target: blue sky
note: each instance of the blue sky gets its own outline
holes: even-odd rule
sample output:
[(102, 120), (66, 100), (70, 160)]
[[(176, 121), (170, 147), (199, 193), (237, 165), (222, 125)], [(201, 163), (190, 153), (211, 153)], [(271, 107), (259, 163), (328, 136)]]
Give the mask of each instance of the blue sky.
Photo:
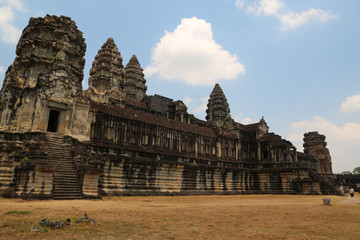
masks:
[(65, 0), (59, 1), (37, 0), (0, 0), (0, 84), (2, 84), (6, 70), (14, 61), (16, 45), (22, 30), (27, 24), (30, 17), (43, 17), (47, 14), (62, 15), (71, 17), (83, 33), (87, 44), (85, 74), (83, 85), (86, 90), (91, 64), (97, 52), (108, 37), (113, 37), (121, 53), (126, 66), (133, 53), (137, 55), (141, 65), (145, 70), (149, 94), (159, 94), (178, 100), (182, 100), (187, 104), (189, 112), (204, 120), (207, 100), (215, 83), (219, 83), (228, 99), (232, 117), (243, 124), (258, 122), (263, 115), (271, 131), (289, 140), (302, 152), (302, 137), (305, 132), (318, 131), (326, 136), (332, 159), (334, 172), (351, 171), (360, 164), (360, 0), (304, 0), (300, 1), (268, 0), (172, 0), (137, 0), (101, 1)]

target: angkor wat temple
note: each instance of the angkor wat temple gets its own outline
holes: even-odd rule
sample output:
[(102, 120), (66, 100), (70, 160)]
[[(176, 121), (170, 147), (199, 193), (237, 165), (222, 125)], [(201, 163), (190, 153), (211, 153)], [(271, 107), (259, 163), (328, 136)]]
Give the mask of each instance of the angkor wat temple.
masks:
[(210, 95), (206, 112), (206, 121), (201, 120), (188, 113), (186, 105), (181, 101), (158, 95), (149, 96), (143, 71), (136, 56), (132, 56), (128, 64), (124, 67), (122, 57), (113, 39), (109, 38), (103, 45), (96, 56), (91, 68), (88, 89), (83, 92), (82, 85), (86, 46), (82, 33), (70, 17), (47, 16), (43, 18), (31, 18), (28, 25), (23, 31), (16, 49), (16, 58), (7, 71), (0, 94), (0, 196), (9, 197), (56, 199), (96, 198), (108, 195), (181, 195), (274, 193), (297, 194), (325, 194), (335, 189), (326, 179), (332, 176), (331, 158), (323, 135), (313, 132), (304, 134), (304, 152), (298, 152), (292, 143), (271, 132), (263, 117), (258, 123), (246, 125), (235, 122), (231, 117), (227, 100), (220, 86), (216, 84)]

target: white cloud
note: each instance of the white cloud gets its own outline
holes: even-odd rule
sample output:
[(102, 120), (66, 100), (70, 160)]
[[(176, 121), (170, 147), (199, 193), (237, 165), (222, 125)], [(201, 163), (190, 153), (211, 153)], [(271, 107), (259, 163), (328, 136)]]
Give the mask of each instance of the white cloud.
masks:
[(245, 68), (238, 60), (236, 55), (232, 55), (220, 45), (214, 41), (211, 24), (202, 19), (194, 18), (184, 18), (173, 32), (165, 32), (165, 34), (156, 45), (152, 51), (151, 60), (151, 64), (145, 68), (145, 75), (150, 76), (157, 73), (161, 78), (168, 80), (179, 80), (191, 85), (212, 85), (223, 80), (230, 80), (235, 78), (240, 74), (245, 72)]
[(0, 74), (4, 73), (4, 71), (5, 71), (3, 66), (0, 66)]
[[(247, 13), (251, 14), (260, 15), (273, 16), (277, 18), (280, 22), (282, 26), (281, 25), (281, 30), (286, 30), (294, 28), (309, 22), (311, 21), (316, 22), (326, 22), (332, 20), (336, 20), (339, 18), (332, 14), (330, 9), (326, 11), (321, 9), (311, 8), (305, 11), (299, 12), (295, 12), (289, 9), (285, 8), (285, 3), (280, 0), (262, 0), (258, 1), (254, 1), (253, 4), (247, 7)], [(240, 9), (244, 8), (244, 4), (243, 6), (239, 7)], [(238, 6), (237, 4), (234, 5)]]
[(284, 6), (284, 3), (282, 1), (276, 0), (262, 0), (259, 2), (254, 2), (253, 5), (248, 7), (247, 9), (248, 13), (254, 13), (258, 15), (262, 14), (269, 15), (277, 15), (279, 10)]
[(185, 105), (187, 105), (191, 103), (193, 101), (191, 97), (187, 96), (185, 96), (183, 101)]
[(240, 112), (239, 115), (234, 118), (235, 121), (243, 124), (249, 124), (253, 122), (253, 120), (249, 117), (242, 118), (244, 117), (242, 117), (243, 113)]
[(346, 101), (341, 104), (341, 111), (348, 112), (355, 112), (360, 110), (360, 95), (355, 95), (347, 98)]
[(330, 20), (335, 20), (339, 19), (336, 16), (332, 15), (330, 10), (326, 11), (319, 9), (310, 8), (309, 10), (301, 12), (302, 13), (296, 13), (292, 11), (286, 14), (280, 15), (278, 17), (281, 22), (282, 26), (282, 30), (286, 30), (297, 27), (310, 21), (319, 22), (326, 22)]
[(303, 134), (291, 134), (287, 137), (287, 141), (288, 140), (292, 142), (302, 142), (303, 140)]
[(204, 97), (202, 98), (201, 99), (201, 105), (193, 110), (193, 112), (197, 113), (201, 113), (202, 114), (206, 112), (208, 101), (209, 97)]
[(315, 116), (312, 120), (308, 121), (306, 120), (292, 123), (290, 126), (292, 133), (287, 137), (301, 152), (303, 141), (303, 134), (310, 131), (317, 131), (321, 134), (325, 135), (329, 150), (332, 157), (333, 169), (334, 172), (341, 172), (347, 170), (353, 171), (352, 170), (359, 165), (360, 148), (357, 146), (360, 146), (360, 124), (352, 122), (349, 122), (340, 127), (330, 122), (319, 116)]
[(19, 39), (21, 32), (21, 30), (15, 27), (12, 22), (14, 21), (15, 17), (15, 10), (17, 11), (26, 12), (27, 10), (24, 6), (22, 2), (19, 0), (1, 0), (0, 4), (5, 4), (4, 6), (0, 7), (0, 26), (1, 40), (7, 43), (16, 44)]
[(27, 10), (24, 6), (24, 5), (21, 0), (6, 0), (4, 1), (0, 1), (0, 3), (2, 2), (6, 2), (8, 6), (15, 9), (23, 12), (27, 12)]
[(319, 116), (315, 116), (311, 121), (301, 121), (292, 123), (290, 126), (293, 129), (301, 129), (307, 131), (318, 131), (323, 133), (330, 138), (331, 138), (338, 142), (341, 141), (360, 141), (360, 124), (355, 123), (351, 122), (347, 123), (342, 127), (339, 127), (332, 123)]
[(252, 121), (252, 119), (248, 117), (247, 117), (241, 120), (242, 125), (243, 124), (250, 124)]
[(239, 115), (234, 118), (234, 119), (236, 122), (240, 122), (241, 120), (241, 118), (243, 114), (244, 113), (240, 112)]
[(243, 8), (245, 3), (244, 0), (236, 0), (235, 2), (235, 6), (236, 6), (241, 9)]

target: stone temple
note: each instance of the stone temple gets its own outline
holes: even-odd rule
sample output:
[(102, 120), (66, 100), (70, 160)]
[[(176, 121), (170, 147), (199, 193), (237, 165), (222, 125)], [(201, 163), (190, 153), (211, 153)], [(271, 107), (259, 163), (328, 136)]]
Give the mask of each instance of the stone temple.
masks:
[(113, 39), (107, 39), (93, 61), (87, 90), (82, 89), (83, 74), (86, 46), (82, 33), (69, 17), (48, 15), (43, 18), (31, 18), (28, 25), (23, 31), (16, 49), (16, 58), (7, 71), (0, 94), (0, 196), (45, 199), (100, 198), (107, 195), (184, 195), (273, 193), (296, 194), (333, 194), (336, 190), (329, 180), (332, 176), (331, 158), (323, 135), (313, 132), (304, 134), (304, 152), (298, 152), (292, 143), (271, 132), (263, 117), (258, 123), (246, 125), (238, 123), (231, 118), (229, 104), (219, 84), (215, 85), (208, 102), (205, 122), (188, 113), (186, 105), (181, 101), (158, 95), (147, 95), (146, 81), (140, 63), (134, 54), (124, 68), (123, 59)]

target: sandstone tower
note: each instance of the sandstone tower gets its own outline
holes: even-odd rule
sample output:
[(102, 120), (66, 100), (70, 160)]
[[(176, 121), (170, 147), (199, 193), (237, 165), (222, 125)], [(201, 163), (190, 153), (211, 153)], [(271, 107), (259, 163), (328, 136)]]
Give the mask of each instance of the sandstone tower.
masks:
[[(83, 70), (85, 61), (84, 56), (86, 48), (82, 32), (78, 30), (74, 22), (68, 17), (60, 17), (47, 15), (45, 18), (31, 18), (28, 25), (23, 31), (16, 50), (16, 58), (12, 65), (7, 70), (0, 98), (0, 130), (36, 131), (46, 128), (56, 128), (48, 125), (45, 121), (45, 118), (50, 116), (53, 122), (65, 122), (65, 110), (69, 108), (81, 94), (82, 90)], [(64, 110), (62, 115), (60, 109)]]
[(230, 116), (230, 112), (229, 105), (225, 96), (219, 84), (216, 84), (213, 90), (210, 95), (210, 97), (208, 101), (206, 113), (206, 120), (211, 123), (215, 123), (218, 127), (222, 127), (226, 120), (231, 118)]
[(137, 58), (136, 55), (133, 55), (128, 63), (125, 68), (125, 81), (124, 88), (123, 90), (125, 94), (127, 99), (131, 100), (140, 101), (143, 99), (146, 94), (147, 87), (146, 86), (146, 81), (144, 77), (143, 71)]
[(332, 165), (330, 153), (328, 148), (326, 148), (327, 143), (325, 142), (326, 136), (322, 135), (315, 131), (315, 132), (304, 133), (304, 143), (303, 145), (304, 149), (304, 153), (311, 154), (315, 156), (318, 159), (317, 172), (323, 175), (331, 175), (332, 173)]
[(108, 38), (96, 55), (90, 71), (89, 86), (95, 88), (98, 93), (101, 94), (105, 93), (106, 91), (115, 90), (122, 91), (124, 83), (124, 67), (122, 64), (123, 60), (119, 51), (113, 39), (114, 38)]

